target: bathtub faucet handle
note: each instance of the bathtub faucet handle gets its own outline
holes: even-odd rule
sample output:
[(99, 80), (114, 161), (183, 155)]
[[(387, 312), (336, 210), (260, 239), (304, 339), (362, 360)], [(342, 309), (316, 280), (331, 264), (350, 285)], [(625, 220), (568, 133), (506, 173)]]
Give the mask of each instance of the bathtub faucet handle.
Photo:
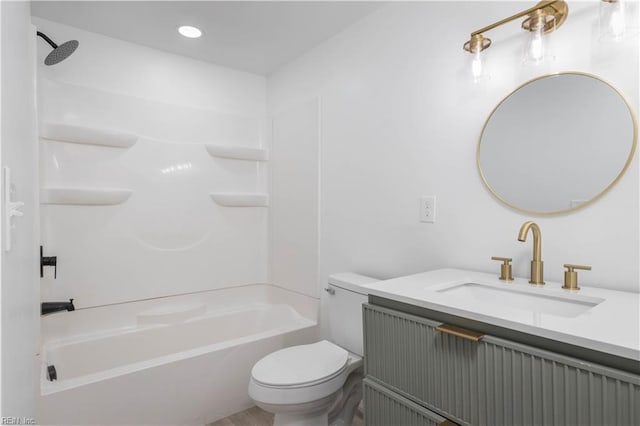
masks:
[(57, 277), (57, 256), (43, 256), (43, 246), (40, 246), (40, 277), (43, 278), (44, 276), (44, 267), (47, 266), (53, 266), (54, 268), (54, 279), (58, 278)]

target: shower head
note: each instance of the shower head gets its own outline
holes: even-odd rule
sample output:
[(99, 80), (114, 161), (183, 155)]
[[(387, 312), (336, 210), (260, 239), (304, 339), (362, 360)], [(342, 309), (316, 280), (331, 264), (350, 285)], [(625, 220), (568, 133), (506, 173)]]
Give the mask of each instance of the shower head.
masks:
[(52, 51), (47, 56), (44, 61), (46, 65), (54, 65), (60, 62), (65, 59), (69, 56), (75, 51), (79, 44), (78, 40), (71, 40), (62, 44), (57, 47)]
[(80, 43), (76, 40), (68, 41), (60, 45), (58, 45), (42, 32), (37, 31), (37, 35), (44, 39), (53, 49), (47, 56), (45, 59), (45, 65), (54, 65), (62, 61), (72, 54), (77, 48)]

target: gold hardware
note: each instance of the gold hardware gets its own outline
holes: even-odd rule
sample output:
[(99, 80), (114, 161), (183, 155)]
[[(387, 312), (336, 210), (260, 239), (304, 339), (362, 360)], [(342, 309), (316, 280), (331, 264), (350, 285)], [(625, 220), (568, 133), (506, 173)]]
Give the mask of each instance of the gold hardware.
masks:
[(512, 258), (496, 257), (491, 257), (492, 260), (501, 261), (504, 263), (501, 266), (501, 274), (499, 279), (505, 281), (513, 281), (512, 268), (511, 261), (512, 263)]
[(475, 34), (471, 36), (470, 40), (463, 45), (463, 49), (468, 52), (473, 53), (481, 52), (487, 48), (491, 45), (491, 39), (485, 37), (481, 34)]
[(468, 340), (478, 342), (485, 334), (450, 325), (446, 324), (442, 324), (438, 326), (437, 325), (436, 330), (441, 332), (459, 337)]
[(531, 274), (529, 283), (540, 286), (545, 284), (543, 277), (543, 263), (541, 255), (541, 234), (539, 226), (535, 223), (531, 221), (527, 221), (521, 226), (518, 236), (518, 240), (522, 242), (526, 241), (528, 231), (531, 230), (533, 235), (533, 258), (531, 262)]
[[(522, 22), (521, 27), (523, 29), (532, 32), (537, 30), (542, 27), (544, 33), (549, 33), (553, 31), (562, 23), (566, 20), (566, 15), (562, 15), (561, 13), (554, 13), (550, 11), (544, 11), (543, 9), (539, 9), (532, 13)], [(561, 23), (556, 22), (556, 19), (562, 19)]]
[(449, 420), (446, 420), (444, 421), (437, 426), (459, 426), (458, 424), (453, 422)]
[(558, 28), (566, 21), (568, 14), (568, 6), (564, 0), (543, 0), (532, 7), (482, 28), (471, 33), (469, 41), (464, 44), (463, 49), (472, 53), (476, 53), (478, 49), (472, 50), (474, 46), (478, 47), (478, 38), (474, 43), (474, 37), (480, 36), (482, 40), (489, 40), (488, 44), (480, 49), (480, 51), (486, 49), (491, 43), (490, 39), (484, 37), (482, 34), (497, 27), (522, 17), (528, 16), (522, 24), (522, 28), (529, 31), (534, 31), (539, 28), (540, 24), (543, 24), (545, 33), (551, 32)]
[(578, 273), (574, 271), (576, 269), (589, 271), (593, 268), (590, 266), (586, 266), (571, 264), (564, 264), (564, 267), (568, 269), (564, 273), (564, 282), (563, 289), (572, 290), (579, 290), (578, 283)]

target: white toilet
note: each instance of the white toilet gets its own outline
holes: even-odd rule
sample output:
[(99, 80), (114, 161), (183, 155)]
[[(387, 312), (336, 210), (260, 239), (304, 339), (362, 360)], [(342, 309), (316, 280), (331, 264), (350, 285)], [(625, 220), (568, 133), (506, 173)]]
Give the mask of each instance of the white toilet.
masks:
[(290, 347), (268, 354), (253, 366), (248, 393), (258, 407), (275, 414), (274, 426), (350, 425), (362, 395), (363, 337), (362, 328), (362, 304), (367, 301), (367, 290), (361, 286), (378, 281), (370, 277), (349, 273), (334, 274), (329, 278), (328, 293), (328, 313), (330, 341), (324, 340), (313, 344)]

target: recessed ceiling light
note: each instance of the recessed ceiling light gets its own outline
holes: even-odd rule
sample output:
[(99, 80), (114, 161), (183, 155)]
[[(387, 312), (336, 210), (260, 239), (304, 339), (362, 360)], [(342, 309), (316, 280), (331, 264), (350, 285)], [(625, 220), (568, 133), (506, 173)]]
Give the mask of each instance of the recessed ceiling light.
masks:
[(181, 26), (178, 28), (178, 32), (185, 37), (190, 38), (197, 38), (201, 37), (202, 33), (200, 29), (193, 26)]

